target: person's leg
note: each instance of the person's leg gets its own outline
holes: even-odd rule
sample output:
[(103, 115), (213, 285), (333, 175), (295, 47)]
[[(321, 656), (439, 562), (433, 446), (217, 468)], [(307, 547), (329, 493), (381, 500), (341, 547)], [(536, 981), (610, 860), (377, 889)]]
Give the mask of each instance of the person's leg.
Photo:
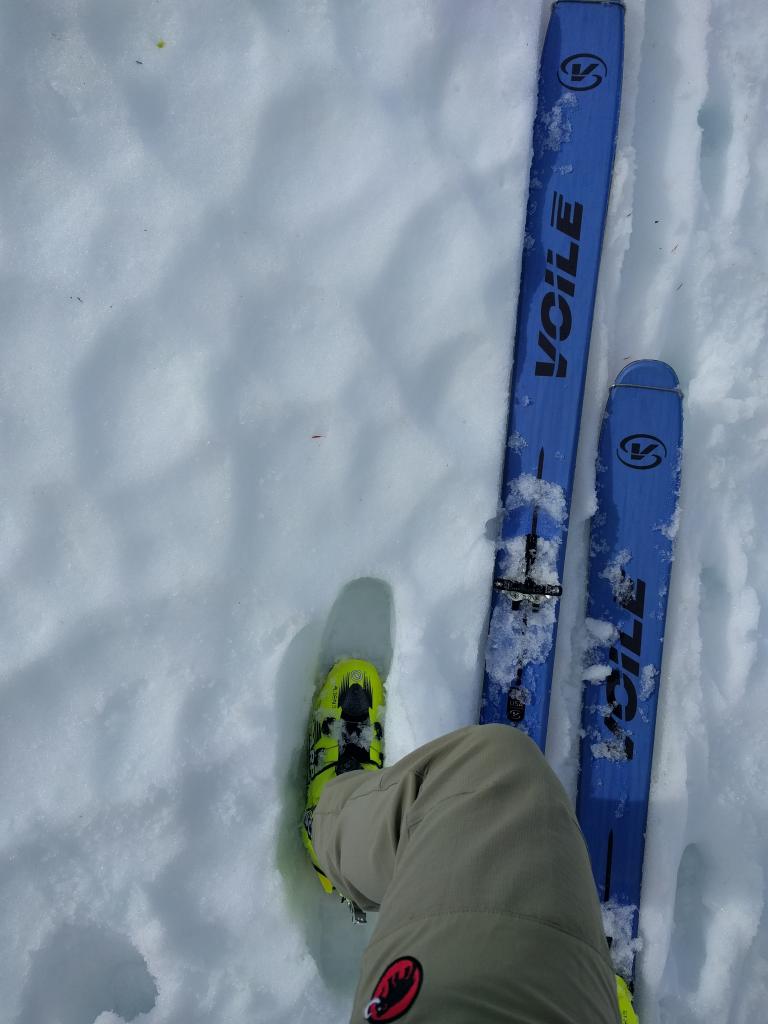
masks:
[(464, 729), (426, 745), (393, 766), (377, 773), (351, 773), (333, 780), (325, 788), (314, 816), (314, 840), (317, 857), (337, 889), (364, 909), (380, 909), (380, 917), (365, 956), (351, 1020), (396, 1020), (405, 1012), (409, 1024), (428, 1021), (449, 1024), (507, 1021), (528, 1024), (613, 1024), (618, 1020), (614, 977), (585, 845), (566, 793), (533, 742), (512, 727), (484, 725)]

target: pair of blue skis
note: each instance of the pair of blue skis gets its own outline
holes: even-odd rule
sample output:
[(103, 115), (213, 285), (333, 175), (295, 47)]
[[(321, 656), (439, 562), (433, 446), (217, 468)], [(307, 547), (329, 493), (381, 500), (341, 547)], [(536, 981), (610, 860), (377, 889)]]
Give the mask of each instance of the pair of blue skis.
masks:
[[(624, 7), (619, 3), (561, 0), (553, 6), (541, 60), (506, 446), (503, 475), (501, 524), (495, 565), (480, 722), (506, 722), (522, 729), (544, 750), (567, 530), (590, 335), (617, 130), (622, 72)], [(682, 421), (680, 392), (674, 371), (664, 363), (644, 359), (626, 366), (612, 387), (601, 432), (596, 482), (598, 507), (592, 522), (588, 592), (589, 663), (585, 668), (578, 815), (587, 843), (616, 969), (632, 986), (653, 742), (679, 480)]]

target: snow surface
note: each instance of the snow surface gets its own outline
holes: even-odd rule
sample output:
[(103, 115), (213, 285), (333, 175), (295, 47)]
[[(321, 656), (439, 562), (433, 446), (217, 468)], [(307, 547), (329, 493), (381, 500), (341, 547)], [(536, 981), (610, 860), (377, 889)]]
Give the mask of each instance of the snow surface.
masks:
[[(319, 891), (298, 844), (302, 748), (315, 660), (327, 610), (346, 581), (369, 574), (393, 585), (398, 628), (388, 696), (389, 760), (476, 718), (526, 196), (537, 63), (549, 4), (527, 0), (285, 0), (134, 0), (32, 0), (0, 9), (3, 88), (2, 254), (1, 708), (0, 1019), (17, 1024), (175, 1024), (346, 1020), (366, 930), (352, 931), (345, 909)], [(768, 652), (762, 607), (767, 603), (768, 317), (768, 10), (761, 0), (629, 0), (622, 119), (596, 315), (565, 576), (548, 757), (574, 793), (588, 523), (594, 504), (594, 457), (602, 406), (610, 380), (629, 358), (659, 357), (674, 364), (687, 397), (682, 499), (660, 706), (641, 924), (639, 1003), (643, 1024), (748, 1024), (765, 1018), (768, 995)]]

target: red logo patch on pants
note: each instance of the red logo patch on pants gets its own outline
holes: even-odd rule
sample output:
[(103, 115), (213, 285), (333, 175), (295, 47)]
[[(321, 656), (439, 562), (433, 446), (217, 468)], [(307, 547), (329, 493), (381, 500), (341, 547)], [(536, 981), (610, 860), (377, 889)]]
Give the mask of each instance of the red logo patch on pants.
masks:
[(419, 961), (412, 956), (400, 957), (387, 967), (376, 986), (371, 999), (365, 1011), (365, 1020), (377, 1022), (391, 1022), (399, 1019), (411, 1008), (419, 993), (423, 979), (423, 968)]

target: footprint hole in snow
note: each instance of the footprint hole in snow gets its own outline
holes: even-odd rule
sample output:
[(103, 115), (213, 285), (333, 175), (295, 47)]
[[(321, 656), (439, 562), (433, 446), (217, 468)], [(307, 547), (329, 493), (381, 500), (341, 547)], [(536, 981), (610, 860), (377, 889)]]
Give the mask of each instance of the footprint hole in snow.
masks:
[(157, 998), (157, 987), (144, 958), (128, 938), (113, 930), (97, 924), (67, 923), (55, 931), (31, 957), (31, 966), (17, 1024), (39, 1024), (43, 1021), (56, 1021), (60, 1024), (91, 1024), (101, 1018), (100, 1024), (107, 1020), (129, 1022), (154, 1008)]
[(683, 1015), (691, 997), (699, 988), (702, 970), (706, 959), (706, 941), (709, 912), (702, 901), (701, 896), (708, 868), (704, 855), (697, 844), (689, 844), (683, 852), (678, 869), (672, 932), (668, 956), (661, 988), (664, 993), (660, 1005), (678, 1019)]

